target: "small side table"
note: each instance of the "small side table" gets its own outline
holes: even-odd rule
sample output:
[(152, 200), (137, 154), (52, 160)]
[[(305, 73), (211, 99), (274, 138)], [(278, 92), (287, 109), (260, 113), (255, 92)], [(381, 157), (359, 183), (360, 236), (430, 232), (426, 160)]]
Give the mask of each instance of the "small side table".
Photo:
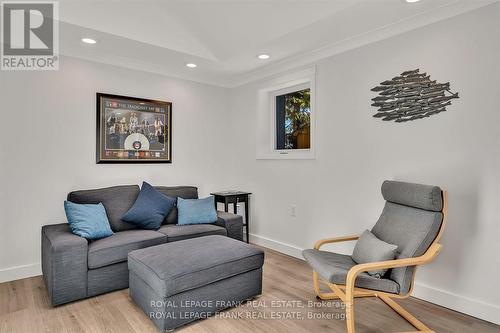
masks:
[(229, 208), (229, 204), (233, 204), (233, 213), (237, 215), (237, 204), (241, 202), (245, 204), (245, 220), (243, 225), (245, 229), (246, 238), (246, 242), (249, 243), (249, 200), (250, 192), (236, 191), (226, 191), (222, 192), (214, 192), (209, 194), (214, 195), (215, 201), (215, 205), (217, 209), (217, 203), (223, 203), (225, 212), (228, 212)]

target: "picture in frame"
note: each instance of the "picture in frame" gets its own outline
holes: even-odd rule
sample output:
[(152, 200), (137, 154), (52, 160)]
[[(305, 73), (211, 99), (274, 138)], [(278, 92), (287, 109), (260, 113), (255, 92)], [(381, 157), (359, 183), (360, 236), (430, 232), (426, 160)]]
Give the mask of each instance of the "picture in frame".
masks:
[(96, 163), (172, 163), (172, 103), (168, 102), (116, 95), (97, 93), (96, 98)]

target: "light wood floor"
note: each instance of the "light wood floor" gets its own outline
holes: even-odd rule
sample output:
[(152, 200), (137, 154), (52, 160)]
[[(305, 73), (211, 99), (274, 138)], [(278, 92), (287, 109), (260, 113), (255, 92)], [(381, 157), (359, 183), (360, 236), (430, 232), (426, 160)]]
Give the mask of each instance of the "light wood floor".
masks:
[[(202, 332), (226, 333), (245, 332), (253, 333), (266, 332), (345, 332), (345, 324), (342, 319), (344, 312), (335, 301), (321, 302), (316, 301), (312, 288), (310, 268), (303, 261), (266, 249), (263, 294), (254, 301), (237, 308), (224, 311), (219, 316), (199, 321), (176, 330), (183, 333)], [(147, 316), (129, 299), (127, 289), (53, 308), (50, 306), (42, 278), (41, 276), (0, 284), (0, 333), (15, 332), (27, 333), (38, 332), (154, 332), (158, 332)], [(500, 327), (417, 299), (410, 298), (399, 303), (437, 332), (463, 333), (470, 332), (481, 333), (500, 332)], [(400, 332), (414, 329), (380, 301), (374, 298), (356, 300), (357, 333), (376, 332)], [(307, 308), (309, 300), (316, 306), (322, 305), (327, 306), (322, 308)], [(296, 318), (281, 319), (285, 314)], [(229, 316), (239, 316), (243, 317), (235, 320)], [(319, 319), (309, 319), (312, 315), (320, 317)]]

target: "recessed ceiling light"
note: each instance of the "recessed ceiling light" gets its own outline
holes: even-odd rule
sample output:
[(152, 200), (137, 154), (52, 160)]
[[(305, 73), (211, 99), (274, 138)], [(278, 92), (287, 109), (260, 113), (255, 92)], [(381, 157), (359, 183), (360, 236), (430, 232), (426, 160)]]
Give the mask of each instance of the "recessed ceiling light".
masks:
[(270, 55), (266, 54), (261, 54), (257, 56), (259, 58), (257, 59), (265, 60), (270, 58)]
[(198, 66), (196, 64), (192, 63), (188, 63), (187, 62), (186, 67), (191, 68), (195, 68)]
[(419, 0), (404, 0), (408, 3), (415, 3), (421, 1)]
[(90, 38), (83, 38), (80, 40), (84, 43), (89, 44), (95, 44), (98, 42), (94, 39)]

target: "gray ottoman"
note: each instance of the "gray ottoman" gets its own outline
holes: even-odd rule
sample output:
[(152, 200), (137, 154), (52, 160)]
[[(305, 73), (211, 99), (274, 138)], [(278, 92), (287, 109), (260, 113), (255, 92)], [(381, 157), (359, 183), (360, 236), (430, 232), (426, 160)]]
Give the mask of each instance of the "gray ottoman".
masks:
[(220, 310), (237, 305), (241, 302), (260, 294), (262, 290), (262, 267), (264, 260), (264, 255), (263, 251), (252, 245), (223, 236), (214, 235), (184, 240), (151, 247), (130, 252), (128, 256), (129, 280), (130, 295), (133, 300), (154, 322), (161, 331), (170, 330), (198, 319), (202, 319)]

